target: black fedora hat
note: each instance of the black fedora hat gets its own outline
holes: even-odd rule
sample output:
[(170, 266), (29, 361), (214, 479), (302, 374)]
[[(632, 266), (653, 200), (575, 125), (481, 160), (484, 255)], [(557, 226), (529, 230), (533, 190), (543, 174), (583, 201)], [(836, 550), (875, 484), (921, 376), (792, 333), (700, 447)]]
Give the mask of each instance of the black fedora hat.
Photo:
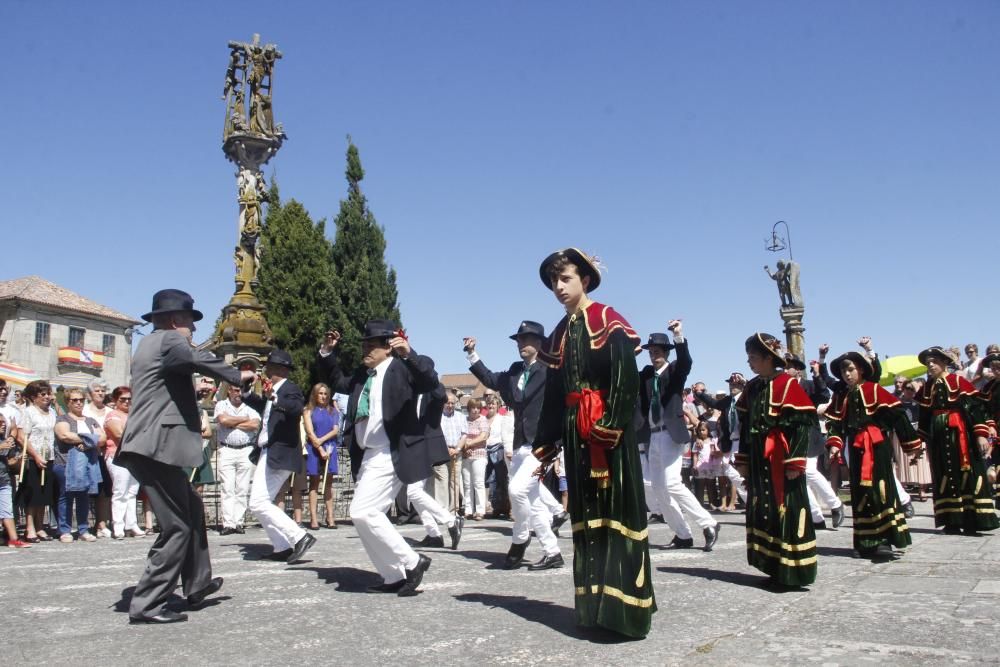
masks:
[(652, 346), (657, 346), (661, 347), (665, 350), (668, 351), (676, 347), (666, 333), (651, 333), (648, 338), (647, 343), (641, 346), (641, 348), (647, 350)]
[(582, 251), (574, 247), (570, 247), (550, 254), (540, 265), (539, 274), (542, 282), (548, 289), (552, 289), (552, 282), (548, 275), (548, 268), (558, 259), (565, 258), (571, 263), (575, 265), (581, 277), (590, 276), (590, 281), (586, 291), (591, 292), (597, 289), (601, 281), (601, 276), (596, 260)]
[(791, 352), (785, 352), (785, 364), (786, 368), (794, 368), (803, 371), (806, 369), (806, 364), (799, 356)]
[(293, 368), (293, 361), (291, 356), (287, 351), (275, 348), (268, 355), (266, 362), (267, 364), (271, 364)]
[(738, 372), (733, 372), (730, 376), (725, 382), (729, 384), (746, 385), (746, 378), (742, 373)]
[(537, 322), (526, 320), (521, 322), (516, 333), (509, 336), (509, 339), (516, 340), (519, 335), (534, 335), (544, 339), (545, 337), (543, 325)]
[(151, 311), (141, 316), (144, 321), (151, 322), (153, 315), (175, 312), (190, 312), (194, 321), (199, 321), (204, 318), (201, 312), (193, 308), (193, 297), (185, 291), (174, 289), (164, 289), (154, 293)]
[(992, 353), (985, 356), (982, 360), (981, 364), (981, 368), (989, 368), (992, 362), (1000, 362), (1000, 354), (996, 353)]
[(849, 351), (839, 356), (831, 362), (830, 366), (831, 372), (837, 379), (843, 380), (842, 373), (842, 366), (847, 361), (851, 362), (859, 369), (865, 381), (874, 381), (874, 369), (869, 359), (863, 355), (856, 351)]
[(928, 358), (934, 357), (944, 361), (948, 365), (955, 364), (957, 361), (950, 352), (939, 346), (932, 346), (918, 353), (918, 359), (920, 363), (926, 366)]
[(758, 332), (750, 336), (745, 342), (745, 350), (748, 352), (754, 350), (760, 353), (769, 355), (773, 358), (776, 367), (784, 368), (787, 363), (782, 348), (780, 341), (772, 335)]
[(366, 322), (363, 335), (360, 340), (366, 340), (380, 338), (389, 339), (397, 336), (399, 328), (395, 322), (387, 319), (373, 319)]

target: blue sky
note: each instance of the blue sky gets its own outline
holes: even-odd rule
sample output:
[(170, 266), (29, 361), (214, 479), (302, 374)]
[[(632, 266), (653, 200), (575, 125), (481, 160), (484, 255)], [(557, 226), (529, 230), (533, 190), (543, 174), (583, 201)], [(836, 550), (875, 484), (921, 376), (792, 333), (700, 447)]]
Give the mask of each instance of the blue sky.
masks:
[(0, 279), (37, 274), (126, 313), (141, 314), (159, 287), (187, 288), (211, 320), (231, 295), (237, 208), (233, 168), (221, 153), (222, 87), (230, 39), (249, 40), (254, 31), (284, 51), (275, 73), (274, 111), (290, 138), (264, 173), (277, 173), (283, 197), (301, 200), (315, 218), (332, 219), (346, 190), (343, 175), (346, 135), (353, 135), (367, 172), (363, 187), (388, 239), (387, 259), (398, 271), (402, 313), (415, 348), (434, 357), (443, 372), (464, 372), (461, 336), (477, 335), (484, 360), (498, 368), (516, 358), (508, 335), (524, 317), (553, 326), (562, 313), (537, 276), (538, 263), (552, 250), (572, 244), (598, 254), (609, 268), (594, 298), (613, 305), (644, 335), (682, 316), (696, 362), (692, 376), (718, 388), (731, 370), (746, 370), (742, 341), (756, 329), (780, 334), (777, 290), (761, 269), (779, 258), (763, 247), (775, 220), (790, 222), (795, 259), (802, 264), (807, 350), (827, 341), (840, 352), (868, 333), (883, 354), (912, 353), (928, 345), (1000, 341), (995, 303), (995, 235), (1000, 185), (1000, 5), (993, 2), (762, 2), (242, 3), (118, 3), (5, 2), (0, 7), (0, 32), (8, 62), (2, 70), (4, 149), (1, 171), (5, 257)]

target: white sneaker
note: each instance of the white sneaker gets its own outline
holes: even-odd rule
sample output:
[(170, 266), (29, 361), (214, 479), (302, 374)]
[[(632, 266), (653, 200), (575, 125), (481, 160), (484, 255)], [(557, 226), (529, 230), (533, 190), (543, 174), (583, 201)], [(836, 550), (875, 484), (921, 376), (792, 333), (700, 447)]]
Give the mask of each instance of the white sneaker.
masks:
[(143, 537), (147, 535), (147, 533), (141, 529), (137, 528), (129, 529), (125, 531), (126, 535), (133, 537)]
[(97, 530), (97, 537), (104, 538), (110, 538), (113, 536), (111, 531), (107, 527)]
[(92, 534), (88, 532), (84, 532), (80, 534), (79, 540), (86, 542), (93, 542), (97, 541), (97, 537)]

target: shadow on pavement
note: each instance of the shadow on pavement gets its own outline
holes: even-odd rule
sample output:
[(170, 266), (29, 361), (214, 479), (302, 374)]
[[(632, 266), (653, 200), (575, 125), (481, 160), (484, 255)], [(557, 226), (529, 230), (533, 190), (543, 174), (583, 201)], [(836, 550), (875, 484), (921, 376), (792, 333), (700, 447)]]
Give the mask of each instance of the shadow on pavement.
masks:
[(768, 579), (762, 575), (720, 570), (702, 567), (664, 566), (658, 566), (656, 571), (672, 574), (679, 574), (716, 581), (720, 581), (755, 588), (764, 588)]
[(507, 554), (502, 552), (471, 550), (463, 550), (459, 544), (459, 550), (454, 553), (470, 559), (478, 560), (487, 564), (487, 569), (501, 569)]
[(527, 621), (544, 625), (561, 634), (573, 638), (601, 644), (614, 644), (635, 641), (639, 639), (627, 637), (599, 628), (582, 628), (576, 625), (574, 610), (548, 601), (530, 599), (523, 596), (510, 596), (481, 593), (467, 593), (454, 596), (456, 600), (483, 604), (488, 607), (501, 608)]
[(274, 552), (273, 548), (270, 544), (266, 543), (242, 543), (237, 545), (244, 560), (263, 560), (268, 555)]
[(382, 583), (382, 578), (375, 572), (349, 567), (294, 567), (289, 569), (315, 572), (317, 576), (327, 584), (337, 584), (336, 591), (348, 593), (366, 593), (367, 587)]
[(852, 558), (858, 558), (858, 556), (852, 547), (848, 547), (816, 546), (816, 552), (818, 556), (828, 556)]

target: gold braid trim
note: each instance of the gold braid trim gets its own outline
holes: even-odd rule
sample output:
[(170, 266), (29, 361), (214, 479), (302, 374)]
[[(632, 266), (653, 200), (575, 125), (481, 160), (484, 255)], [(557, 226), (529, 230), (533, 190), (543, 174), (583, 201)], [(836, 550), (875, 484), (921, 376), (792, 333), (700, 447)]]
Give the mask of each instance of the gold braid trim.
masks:
[(596, 584), (589, 586), (589, 592), (587, 587), (576, 587), (575, 590), (577, 596), (585, 595), (589, 593), (594, 595), (601, 594), (616, 598), (625, 604), (642, 608), (648, 608), (652, 606), (654, 602), (653, 596), (646, 598), (638, 598), (634, 596), (628, 595), (616, 588), (609, 586)]
[(572, 532), (575, 533), (582, 531), (586, 528), (594, 529), (603, 527), (618, 532), (629, 539), (640, 541), (648, 539), (648, 528), (638, 531), (626, 527), (620, 521), (608, 518), (599, 518), (572, 524)]
[(779, 554), (756, 543), (748, 543), (748, 549), (757, 551), (767, 556), (778, 560), (781, 564), (796, 567), (802, 567), (812, 565), (816, 563), (817, 559), (816, 555), (801, 559), (791, 559), (784, 557)]
[(816, 547), (816, 540), (796, 545), (784, 543), (780, 538), (776, 538), (757, 528), (748, 528), (747, 532), (755, 537), (765, 541), (771, 544), (778, 544), (783, 549), (790, 552), (805, 551)]

